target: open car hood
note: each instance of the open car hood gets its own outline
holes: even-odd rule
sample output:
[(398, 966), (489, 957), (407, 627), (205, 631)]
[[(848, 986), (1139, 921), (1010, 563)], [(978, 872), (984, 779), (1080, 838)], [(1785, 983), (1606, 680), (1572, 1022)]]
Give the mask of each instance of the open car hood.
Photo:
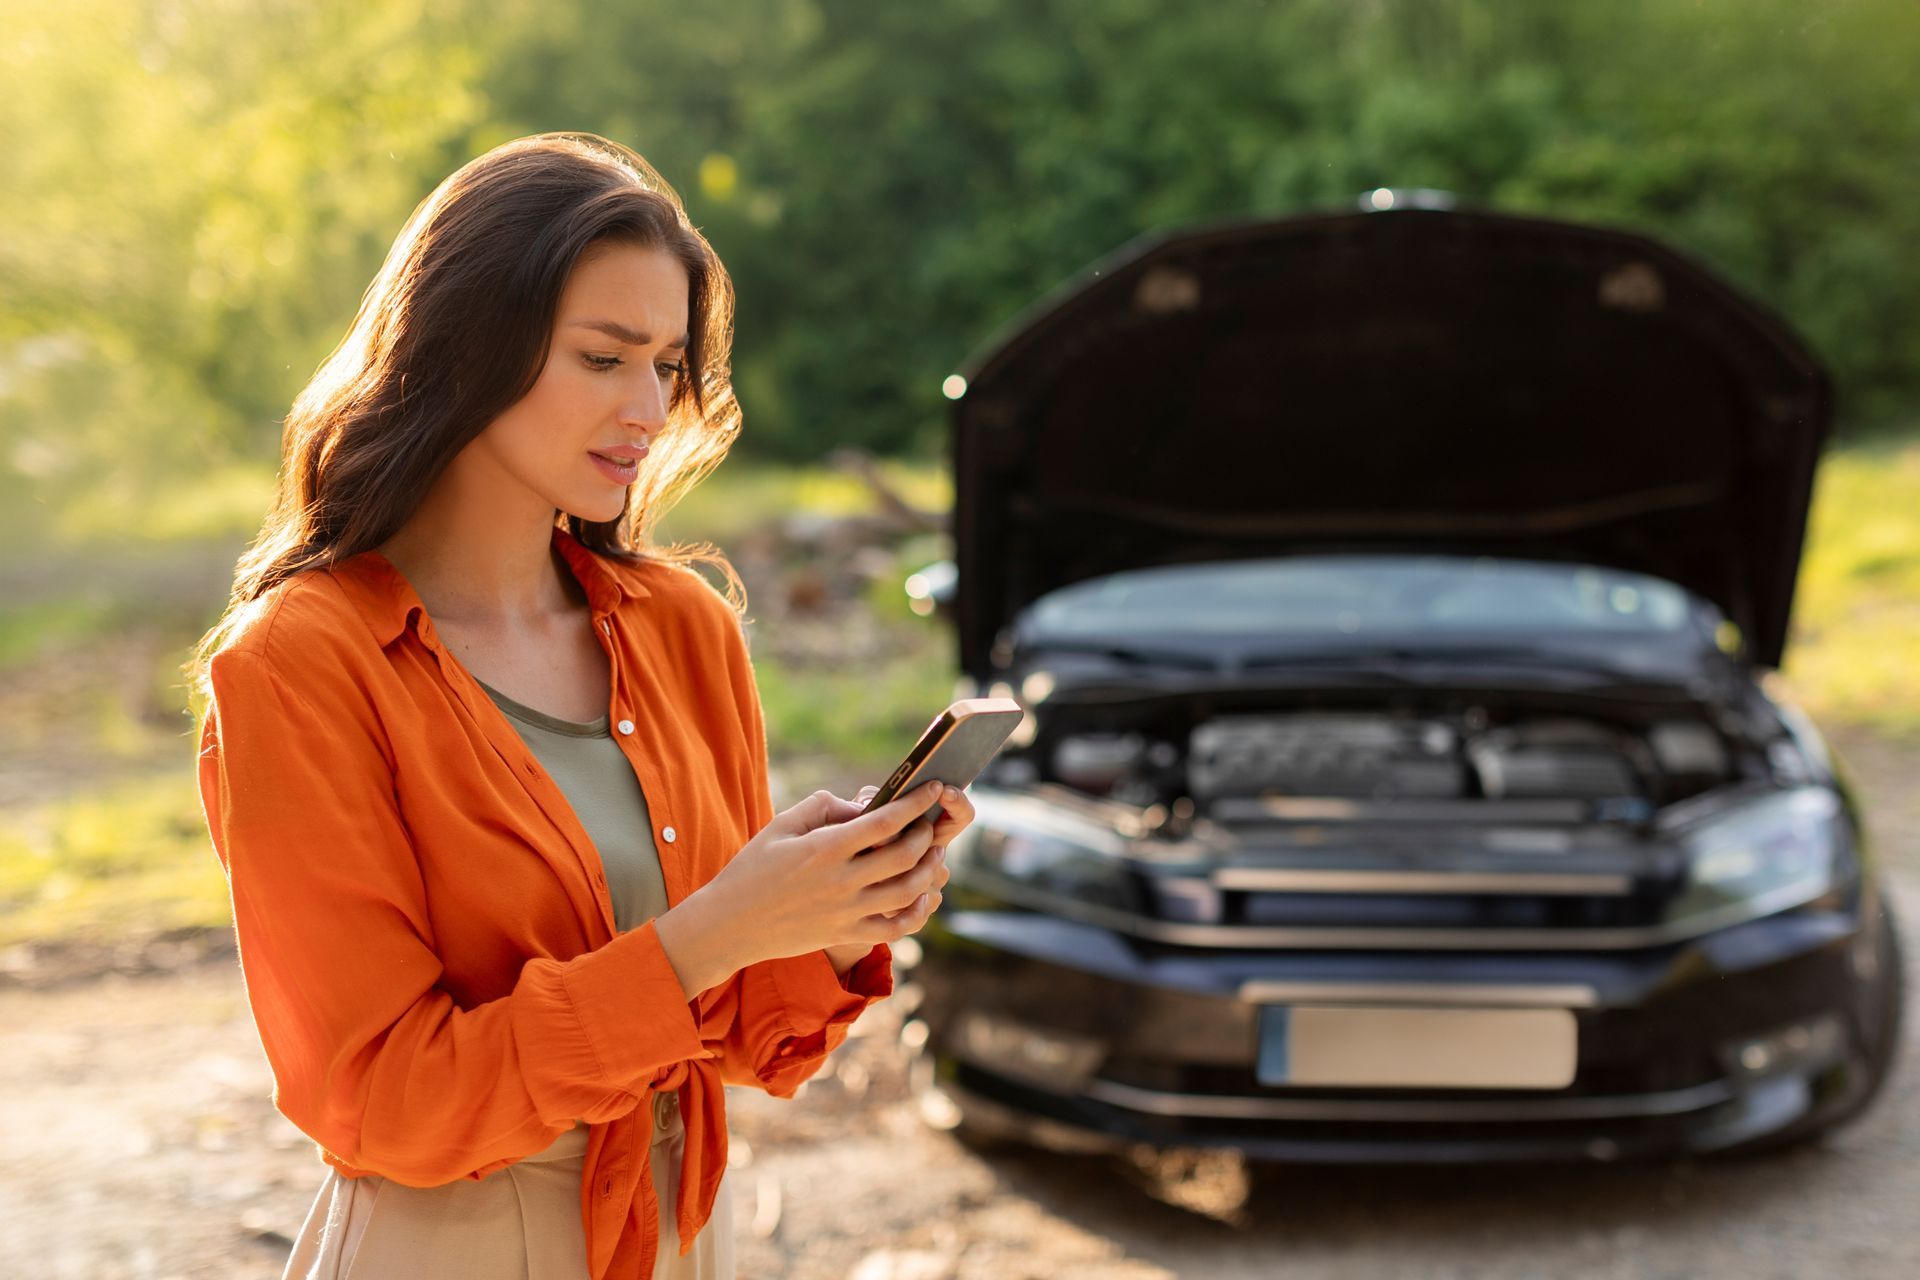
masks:
[(1479, 212), (1404, 209), (1211, 226), (1137, 240), (1062, 286), (1008, 326), (967, 367), (954, 411), (956, 614), (963, 669), (986, 676), (996, 636), (1031, 599), (1073, 581), (1137, 566), (1333, 549), (1406, 549), (1576, 560), (1652, 573), (1701, 593), (1740, 627), (1750, 661), (1777, 667), (1784, 646), (1816, 458), (1829, 426), (1829, 379), (1810, 351), (1774, 316), (1693, 262), (1646, 238), (1617, 230)]

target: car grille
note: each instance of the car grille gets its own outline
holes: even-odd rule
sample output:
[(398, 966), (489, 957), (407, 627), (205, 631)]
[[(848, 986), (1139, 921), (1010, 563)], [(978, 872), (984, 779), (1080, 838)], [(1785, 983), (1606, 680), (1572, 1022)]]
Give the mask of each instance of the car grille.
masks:
[(1652, 894), (1596, 895), (1534, 895), (1510, 893), (1331, 893), (1229, 892), (1223, 896), (1221, 924), (1248, 926), (1449, 928), (1494, 930), (1509, 929), (1623, 928), (1656, 924), (1660, 918), (1660, 901)]

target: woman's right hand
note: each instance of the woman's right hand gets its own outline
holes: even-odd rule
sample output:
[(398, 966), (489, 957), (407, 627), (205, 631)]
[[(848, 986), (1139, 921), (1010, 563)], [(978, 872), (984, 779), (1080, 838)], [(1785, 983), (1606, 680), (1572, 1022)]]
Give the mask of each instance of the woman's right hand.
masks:
[(773, 817), (700, 892), (711, 891), (726, 903), (728, 917), (742, 923), (742, 945), (754, 953), (745, 962), (802, 954), (834, 945), (896, 941), (920, 928), (936, 903), (946, 873), (941, 856), (927, 856), (935, 824), (918, 816), (940, 801), (942, 788), (936, 781), (851, 818), (842, 818), (847, 802), (822, 789)]

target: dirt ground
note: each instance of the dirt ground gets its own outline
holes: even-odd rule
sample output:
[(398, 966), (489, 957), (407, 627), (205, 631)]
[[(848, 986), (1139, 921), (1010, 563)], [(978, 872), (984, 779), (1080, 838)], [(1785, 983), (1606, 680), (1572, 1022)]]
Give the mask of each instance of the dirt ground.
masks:
[[(828, 1067), (789, 1102), (729, 1089), (740, 1276), (806, 1280), (1160, 1280), (1165, 1277), (1670, 1277), (1675, 1280), (1846, 1275), (1852, 1280), (1920, 1275), (1920, 1073), (1912, 1018), (1894, 1079), (1873, 1112), (1819, 1148), (1751, 1162), (1519, 1169), (1250, 1168), (1233, 1156), (1171, 1153), (1151, 1163), (1022, 1152), (981, 1156), (923, 1122), (911, 1097), (899, 1032), (914, 992), (908, 981), (872, 1010)], [(93, 960), (111, 971), (88, 976), (79, 956), (0, 984), (0, 1275), (38, 1278), (276, 1277), (324, 1172), (309, 1142), (270, 1107), (270, 1080), (225, 940), (190, 937)], [(1920, 749), (1857, 736), (1839, 742), (1861, 785), (1907, 928), (1910, 966), (1920, 950)]]

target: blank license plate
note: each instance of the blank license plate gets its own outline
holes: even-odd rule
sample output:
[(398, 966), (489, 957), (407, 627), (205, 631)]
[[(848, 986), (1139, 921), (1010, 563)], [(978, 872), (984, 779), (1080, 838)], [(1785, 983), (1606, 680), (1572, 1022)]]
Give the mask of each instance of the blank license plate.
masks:
[(1416, 1008), (1314, 1005), (1265, 1005), (1259, 1010), (1258, 1082), (1267, 1085), (1384, 1086), (1475, 1088), (1564, 1088), (1572, 1082), (1578, 1060), (1574, 1012), (1566, 1009)]

